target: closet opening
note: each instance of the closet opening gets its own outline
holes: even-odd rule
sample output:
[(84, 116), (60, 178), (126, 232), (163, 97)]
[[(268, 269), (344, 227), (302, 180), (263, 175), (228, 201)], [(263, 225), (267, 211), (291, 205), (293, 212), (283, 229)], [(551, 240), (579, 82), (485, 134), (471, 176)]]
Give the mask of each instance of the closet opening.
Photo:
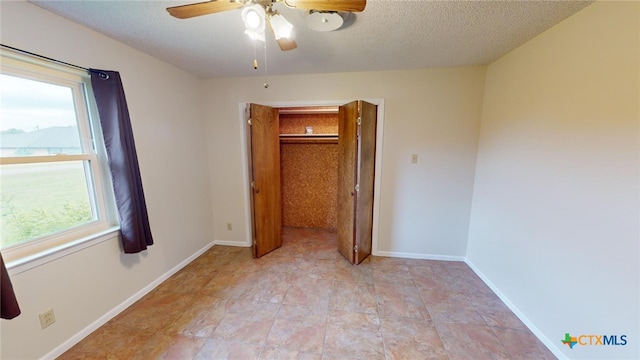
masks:
[(337, 231), (338, 175), (338, 107), (300, 107), (296, 108), (278, 108), (279, 116), (279, 129), (282, 209), (282, 228), (303, 228), (311, 230), (317, 229), (332, 232)]
[(340, 106), (284, 106), (274, 107), (256, 104), (248, 104), (245, 113), (248, 177), (250, 201), (251, 238), (254, 256), (260, 257), (281, 247), (283, 243), (283, 229), (287, 230), (284, 235), (318, 232), (329, 235), (338, 251), (353, 264), (358, 264), (371, 254), (374, 228), (374, 194), (379, 187), (375, 180), (376, 164), (380, 160), (376, 153), (378, 117), (378, 106), (359, 99)]

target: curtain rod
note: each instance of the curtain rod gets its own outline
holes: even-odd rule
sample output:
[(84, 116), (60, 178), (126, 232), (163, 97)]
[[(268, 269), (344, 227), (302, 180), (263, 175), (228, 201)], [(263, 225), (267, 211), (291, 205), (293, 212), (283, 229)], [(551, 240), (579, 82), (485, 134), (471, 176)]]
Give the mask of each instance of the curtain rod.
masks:
[(87, 71), (89, 71), (89, 69), (87, 68), (72, 64), (59, 60), (48, 57), (24, 50), (20, 49), (10, 46), (2, 44), (0, 44), (3, 48), (7, 48), (21, 53), (40, 58), (55, 62), (64, 65), (68, 66)]

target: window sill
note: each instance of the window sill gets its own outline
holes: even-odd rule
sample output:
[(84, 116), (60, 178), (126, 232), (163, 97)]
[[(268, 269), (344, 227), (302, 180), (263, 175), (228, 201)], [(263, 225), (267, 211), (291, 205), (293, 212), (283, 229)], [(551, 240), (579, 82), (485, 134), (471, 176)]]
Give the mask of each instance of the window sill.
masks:
[(85, 237), (81, 238), (47, 250), (6, 263), (7, 270), (10, 275), (18, 274), (40, 266), (81, 250), (111, 239), (119, 235), (119, 226), (115, 226)]

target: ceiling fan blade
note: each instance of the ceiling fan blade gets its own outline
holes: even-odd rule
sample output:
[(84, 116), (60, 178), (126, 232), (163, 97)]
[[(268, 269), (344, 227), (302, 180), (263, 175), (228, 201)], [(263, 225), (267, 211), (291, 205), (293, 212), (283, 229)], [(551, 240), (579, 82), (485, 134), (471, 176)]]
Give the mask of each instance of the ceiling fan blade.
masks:
[(167, 8), (167, 11), (173, 16), (177, 18), (184, 19), (220, 12), (237, 9), (243, 7), (243, 4), (230, 0), (213, 0), (209, 1), (184, 5)]
[(276, 40), (279, 46), (282, 51), (286, 51), (295, 49), (297, 46), (296, 42), (292, 39), (285, 38), (281, 38)]
[(356, 12), (360, 12), (364, 10), (366, 6), (366, 0), (284, 0), (284, 2), (287, 6), (298, 9), (303, 9), (325, 11), (335, 11)]

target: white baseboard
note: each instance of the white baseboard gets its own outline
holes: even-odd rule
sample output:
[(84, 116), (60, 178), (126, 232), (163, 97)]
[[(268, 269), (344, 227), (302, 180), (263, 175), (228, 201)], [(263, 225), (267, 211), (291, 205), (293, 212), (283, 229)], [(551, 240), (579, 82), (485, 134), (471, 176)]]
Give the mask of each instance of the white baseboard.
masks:
[(233, 241), (221, 240), (216, 240), (212, 243), (216, 245), (226, 246), (245, 247), (250, 247), (251, 245), (250, 243)]
[(455, 261), (465, 262), (465, 257), (461, 256), (440, 255), (426, 254), (413, 253), (395, 252), (381, 251), (377, 251), (373, 253), (374, 256), (393, 257), (403, 258), (418, 259), (432, 260)]
[(134, 303), (150, 292), (163, 282), (176, 273), (209, 249), (214, 246), (215, 242), (211, 242), (183, 261), (165, 273), (117, 306), (112, 309), (79, 332), (64, 342), (42, 357), (45, 360), (57, 358), (90, 334), (119, 314)]
[(465, 258), (465, 262), (485, 283), (503, 302), (529, 329), (558, 359), (568, 359), (566, 355), (556, 346), (555, 342), (552, 341), (541, 331), (506, 297), (483, 273), (469, 260)]

